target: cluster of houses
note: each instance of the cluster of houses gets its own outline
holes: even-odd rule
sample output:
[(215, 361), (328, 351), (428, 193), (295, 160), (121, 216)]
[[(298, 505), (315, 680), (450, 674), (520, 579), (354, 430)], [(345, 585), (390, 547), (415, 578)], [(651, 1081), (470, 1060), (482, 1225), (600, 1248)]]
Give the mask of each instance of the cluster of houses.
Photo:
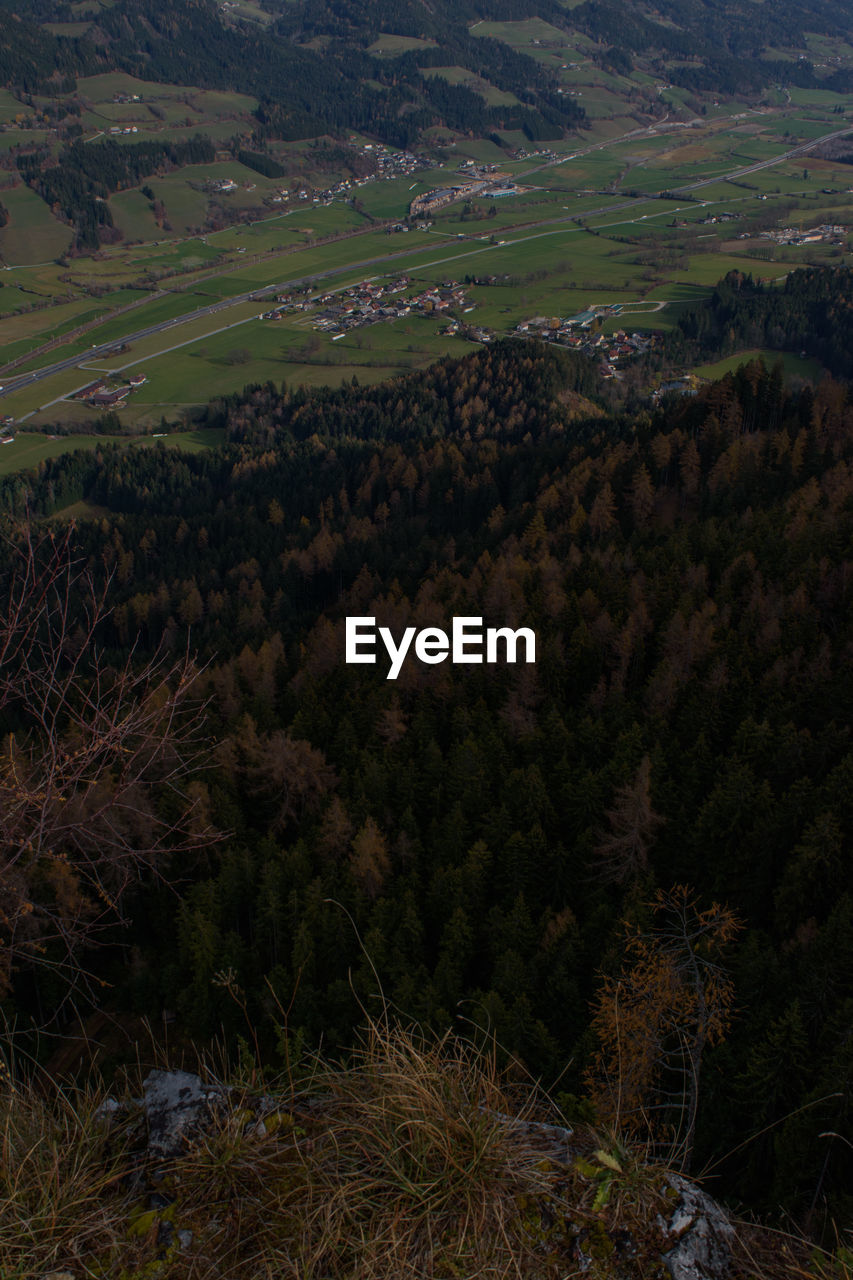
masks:
[[(288, 203), (292, 199), (296, 199), (306, 201), (312, 198), (308, 190), (302, 189), (292, 194), (287, 188), (279, 188), (277, 192), (266, 198), (265, 203), (279, 205)], [(316, 194), (313, 197), (313, 203), (329, 203), (334, 196), (329, 195), (326, 199), (325, 192), (323, 197)]]
[(788, 227), (761, 232), (761, 238), (770, 240), (780, 245), (798, 245), (814, 243), (827, 243), (838, 244), (844, 242), (849, 229), (843, 225), (824, 224), (810, 229), (803, 229)]
[[(498, 173), (498, 166), (495, 164), (479, 163), (472, 159), (468, 159), (458, 164), (458, 172), (464, 176), (470, 178), (489, 178)], [(506, 175), (499, 175), (502, 177)]]
[(366, 143), (362, 149), (365, 154), (376, 160), (379, 176), (386, 178), (391, 178), (412, 175), (420, 170), (432, 167), (432, 162), (424, 157), (418, 157), (408, 151), (397, 151), (383, 146)]
[(541, 158), (547, 161), (555, 161), (558, 157), (556, 152), (548, 148), (530, 151), (523, 147), (520, 147), (510, 153), (511, 160), (521, 160), (537, 158)]
[(257, 317), (262, 320), (280, 320), (284, 314), (291, 312), (313, 310), (314, 303), (310, 298), (298, 299), (294, 298), (292, 294), (279, 294), (276, 299), (277, 305)]
[(138, 133), (138, 128), (135, 124), (128, 126), (111, 126), (109, 130), (110, 135), (129, 135)]
[(415, 197), (412, 201), (409, 208), (409, 217), (418, 218), (437, 211), (453, 202), (479, 194), (486, 185), (484, 181), (465, 183), (445, 188), (436, 188)]
[(130, 394), (147, 381), (146, 374), (135, 374), (130, 376), (126, 384), (111, 388), (105, 380), (100, 379), (93, 382), (74, 394), (71, 399), (85, 402), (94, 408), (116, 409), (124, 407)]
[(278, 205), (287, 204), (292, 199), (327, 205), (338, 199), (350, 199), (357, 189), (379, 180), (411, 175), (420, 169), (432, 167), (431, 162), (408, 151), (396, 151), (378, 144), (365, 144), (358, 149), (376, 164), (376, 170), (359, 178), (343, 179), (325, 189), (317, 190), (301, 188), (294, 193), (284, 186), (268, 198), (268, 203)]
[(514, 181), (501, 174), (497, 174), (489, 178), (483, 178), (444, 188), (438, 188), (416, 196), (409, 206), (409, 218), (421, 218), (452, 203), (477, 196), (483, 198), (494, 199), (523, 193), (527, 188), (518, 187)]
[(424, 156), (418, 156), (407, 150), (400, 151), (378, 143), (360, 143), (356, 135), (350, 135), (349, 144), (367, 159), (376, 165), (376, 171), (368, 176), (372, 178), (379, 177), (388, 178), (412, 175), (422, 169), (434, 167), (434, 162)]
[[(481, 325), (470, 324), (458, 319), (452, 319), (441, 332), (442, 336), (455, 336), (472, 341), (488, 344), (494, 340), (495, 334), (493, 330)], [(473, 309), (469, 307), (467, 311)]]
[(222, 177), (208, 180), (204, 185), (205, 190), (212, 193), (223, 194), (232, 192), (237, 190), (238, 185), (236, 181), (229, 177)]
[(322, 308), (314, 320), (314, 329), (328, 333), (335, 340), (349, 330), (384, 321), (392, 321), (414, 313), (426, 315), (439, 315), (458, 309), (465, 309), (465, 290), (454, 281), (443, 286), (429, 289), (415, 296), (403, 296), (410, 283), (408, 277), (403, 276), (393, 283), (385, 285), (366, 281), (336, 294), (327, 294), (318, 300)]
[(7, 415), (0, 418), (0, 445), (11, 444), (15, 438), (15, 421), (12, 415)]
[[(735, 213), (731, 211), (722, 211), (709, 215), (700, 220), (700, 225), (715, 225), (726, 222), (737, 220), (744, 215)], [(682, 220), (674, 224), (678, 226), (688, 226), (687, 222)]]
[(599, 370), (604, 378), (618, 377), (618, 365), (647, 352), (661, 340), (658, 333), (629, 333), (621, 328), (610, 334), (605, 334), (592, 325), (602, 314), (617, 314), (621, 308), (617, 307), (594, 308), (567, 319), (556, 317), (536, 317), (518, 325), (516, 331), (520, 336), (535, 337), (558, 344), (599, 360)]
[(406, 222), (398, 222), (390, 224), (386, 227), (386, 234), (403, 233), (407, 233), (414, 229), (423, 232), (428, 232), (433, 225), (431, 220), (419, 220), (414, 224), (410, 224)]

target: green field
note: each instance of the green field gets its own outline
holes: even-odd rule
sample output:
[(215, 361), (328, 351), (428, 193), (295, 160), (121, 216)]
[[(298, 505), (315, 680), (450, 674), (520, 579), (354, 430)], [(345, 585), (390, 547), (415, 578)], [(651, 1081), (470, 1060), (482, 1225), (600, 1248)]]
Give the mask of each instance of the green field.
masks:
[(0, 89), (0, 123), (6, 123), (13, 122), (19, 116), (24, 116), (27, 112), (27, 108), (8, 90), (4, 89)]
[(752, 360), (760, 358), (769, 366), (781, 361), (787, 377), (798, 377), (815, 381), (821, 374), (821, 366), (818, 361), (801, 357), (789, 352), (781, 352), (765, 348), (746, 350), (721, 360), (694, 368), (692, 372), (698, 376), (710, 380), (719, 379)]
[(343, 340), (333, 343), (327, 336), (316, 333), (304, 317), (276, 322), (253, 321), (233, 329), (206, 337), (193, 344), (145, 363), (148, 381), (134, 397), (134, 403), (153, 406), (204, 403), (210, 396), (229, 394), (249, 383), (280, 382), (311, 385), (336, 384), (355, 373), (372, 380), (431, 362), (447, 351), (465, 351), (468, 345), (458, 339), (441, 338), (438, 331), (446, 322), (415, 316), (389, 324), (379, 324), (350, 331)]
[(0, 253), (7, 266), (49, 260), (63, 253), (69, 247), (72, 237), (71, 229), (54, 218), (45, 202), (28, 187), (23, 185), (2, 191), (2, 201), (9, 212), (9, 222), (0, 233)]
[[(657, 133), (643, 113), (658, 93), (659, 80), (638, 70), (630, 81), (598, 66), (591, 41), (534, 20), (473, 24), (471, 34), (498, 39), (548, 65), (590, 114), (591, 128), (549, 143), (532, 143), (519, 132), (510, 139), (528, 158), (512, 158), (491, 140), (432, 130), (433, 143), (444, 147), (431, 169), (354, 186), (328, 204), (307, 200), (282, 210), (270, 198), (297, 183), (321, 189), (359, 171), (353, 164), (332, 176), (318, 149), (297, 141), (271, 143), (271, 152), (287, 169), (288, 177), (270, 180), (227, 158), (148, 179), (160, 211), (136, 188), (109, 197), (122, 240), (91, 257), (57, 263), (72, 234), (22, 185), (1, 193), (12, 219), (0, 234), (3, 254), (15, 269), (0, 278), (0, 359), (19, 358), (51, 338), (69, 335), (58, 349), (19, 367), (44, 366), (69, 353), (85, 358), (92, 345), (116, 341), (155, 322), (174, 321), (164, 333), (133, 341), (129, 350), (99, 360), (98, 369), (145, 371), (149, 381), (122, 412), (128, 423), (146, 424), (252, 382), (272, 379), (336, 385), (343, 376), (372, 380), (468, 347), (419, 317), (352, 331), (337, 344), (314, 332), (310, 315), (261, 324), (262, 297), (194, 320), (183, 317), (203, 306), (306, 277), (322, 289), (405, 271), (416, 289), (453, 278), (496, 277), (496, 283), (467, 286), (471, 320), (500, 334), (537, 315), (570, 315), (592, 303), (631, 303), (631, 309), (604, 326), (667, 330), (731, 268), (774, 279), (801, 262), (841, 262), (853, 233), (853, 170), (835, 161), (801, 156), (728, 181), (731, 170), (775, 158), (799, 141), (839, 128), (834, 99), (821, 91), (768, 98), (761, 109), (734, 101), (718, 103), (702, 120), (684, 90), (665, 90), (671, 119)], [(138, 122), (140, 135), (169, 137), (202, 131), (226, 141), (248, 125), (255, 101), (245, 95), (152, 83), (113, 73), (79, 81), (84, 123), (96, 132), (115, 122)], [(523, 192), (496, 202), (477, 195), (466, 218), (461, 200), (434, 214), (427, 234), (387, 235), (381, 223), (403, 218), (415, 193), (460, 182), (463, 159), (493, 163), (519, 183)], [(79, 367), (2, 398), (5, 411), (41, 422), (85, 419), (86, 407), (56, 403), (96, 372)], [(781, 247), (757, 236), (758, 227), (839, 223), (851, 229), (843, 244)], [(28, 110), (9, 93), (0, 97), (0, 140), (19, 134), (31, 142), (39, 132), (13, 123), (32, 124), (47, 98)], [(426, 72), (475, 89), (490, 103), (515, 101), (463, 65), (445, 65)], [(434, 42), (384, 33), (370, 49), (387, 59)], [(711, 178), (692, 198), (648, 199), (617, 209), (634, 192), (650, 195)], [(138, 307), (72, 338), (75, 326), (92, 322), (133, 298), (144, 299)], [(239, 184), (233, 193), (213, 193), (204, 184), (226, 176)], [(734, 216), (723, 224), (709, 221), (722, 211)], [(139, 285), (162, 294), (146, 298)]]
[[(76, 435), (60, 437), (50, 437), (36, 433), (20, 432), (12, 443), (0, 447), (0, 475), (6, 475), (36, 466), (41, 461), (80, 449), (91, 450), (109, 443), (151, 447), (161, 442), (149, 437), (136, 440), (127, 437), (110, 435)], [(224, 439), (224, 429), (208, 428), (189, 431), (172, 433), (162, 442), (170, 447), (176, 447), (196, 452), (219, 445)]]
[(448, 83), (465, 86), (480, 94), (490, 106), (513, 105), (518, 105), (519, 99), (513, 94), (499, 89), (473, 72), (464, 67), (456, 66), (430, 67), (427, 74), (445, 79)]
[(368, 47), (367, 52), (375, 55), (394, 56), (417, 49), (436, 47), (436, 42), (431, 39), (423, 39), (415, 37), (383, 33)]
[(497, 22), (481, 21), (474, 24), (469, 28), (469, 34), (480, 37), (489, 37), (503, 41), (515, 48), (521, 48), (528, 50), (531, 46), (535, 48), (541, 45), (543, 51), (549, 52), (553, 49), (563, 49), (572, 45), (572, 39), (567, 33), (538, 18), (532, 18), (521, 21)]

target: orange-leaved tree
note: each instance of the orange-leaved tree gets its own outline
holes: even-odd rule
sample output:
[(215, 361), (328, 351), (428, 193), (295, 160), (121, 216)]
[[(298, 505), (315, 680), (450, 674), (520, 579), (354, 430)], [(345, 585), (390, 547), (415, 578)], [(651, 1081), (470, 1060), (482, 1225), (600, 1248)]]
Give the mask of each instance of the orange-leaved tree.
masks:
[(667, 892), (659, 891), (651, 904), (655, 922), (648, 932), (628, 928), (621, 973), (605, 976), (594, 1002), (592, 1027), (597, 1043), (587, 1074), (587, 1085), (601, 1118), (618, 1127), (645, 1134), (685, 1170), (689, 1168), (694, 1148), (701, 1068), (705, 1049), (723, 1040), (728, 1028), (734, 995), (733, 984), (722, 960), (742, 925), (728, 907), (715, 903), (702, 910), (689, 886), (677, 885)]

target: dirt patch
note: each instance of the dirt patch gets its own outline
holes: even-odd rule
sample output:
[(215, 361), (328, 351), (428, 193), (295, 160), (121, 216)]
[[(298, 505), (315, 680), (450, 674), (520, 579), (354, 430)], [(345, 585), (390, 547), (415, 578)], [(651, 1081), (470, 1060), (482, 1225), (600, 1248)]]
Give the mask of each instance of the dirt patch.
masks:
[(658, 161), (685, 163), (711, 158), (715, 153), (709, 148), (699, 143), (680, 145), (658, 155)]
[[(813, 153), (805, 154), (796, 160), (797, 168), (804, 168), (817, 171), (833, 171), (838, 172), (849, 168), (851, 180), (853, 178), (853, 166), (844, 165), (838, 159), (822, 158)], [(848, 143), (848, 153), (852, 148)]]

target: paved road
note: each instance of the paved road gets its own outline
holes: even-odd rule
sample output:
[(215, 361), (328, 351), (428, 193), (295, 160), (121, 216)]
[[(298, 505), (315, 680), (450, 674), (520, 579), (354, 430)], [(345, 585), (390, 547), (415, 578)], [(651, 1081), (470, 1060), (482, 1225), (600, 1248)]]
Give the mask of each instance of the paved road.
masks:
[[(259, 287), (245, 293), (198, 308), (179, 317), (146, 327), (28, 373), (9, 379), (0, 390), (0, 398), (64, 371), (103, 358), (125, 344), (129, 345), (149, 337), (252, 300), (260, 300), (279, 291), (292, 289), (308, 283), (387, 264), (401, 258), (411, 258), (413, 252), (434, 250), (434, 245), (425, 244), (418, 250), (407, 249), (358, 261)], [(788, 160), (803, 156), (821, 144), (851, 133), (849, 125), (790, 149), (773, 158), (690, 183), (663, 189), (676, 197), (713, 184), (743, 177)], [(647, 196), (628, 199), (572, 215), (541, 221), (537, 226), (551, 226), (627, 209), (656, 200), (662, 193), (652, 193)], [(460, 242), (449, 238), (448, 244)]]

